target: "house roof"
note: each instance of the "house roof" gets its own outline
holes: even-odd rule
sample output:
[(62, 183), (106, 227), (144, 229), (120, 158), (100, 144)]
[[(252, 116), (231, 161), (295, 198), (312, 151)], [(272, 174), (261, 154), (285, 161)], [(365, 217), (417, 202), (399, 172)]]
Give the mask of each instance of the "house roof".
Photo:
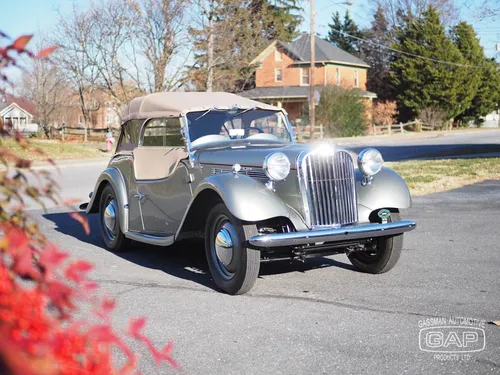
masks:
[[(335, 46), (329, 42), (319, 37), (315, 37), (315, 62), (326, 62), (357, 66), (369, 68), (367, 63), (353, 55)], [(311, 57), (310, 51), (311, 49), (311, 42), (309, 34), (302, 34), (302, 36), (294, 41), (290, 42), (276, 41), (272, 43), (254, 59), (251, 63), (252, 64), (263, 61), (274, 48), (277, 44), (287, 51), (297, 64), (304, 63), (310, 63)]]
[(6, 94), (2, 96), (0, 96), (0, 110), (2, 110), (6, 108), (12, 104), (13, 103), (17, 104), (23, 110), (31, 115), (33, 115), (36, 113), (36, 109), (34, 105), (27, 100), (22, 98), (20, 98), (10, 94)]
[(283, 109), (268, 104), (262, 103), (234, 94), (222, 92), (159, 92), (140, 97), (133, 99), (121, 112), (122, 123), (132, 119), (144, 119), (152, 117), (167, 117), (174, 116), (176, 117), (188, 112), (204, 111), (210, 109), (230, 109), (236, 106), (241, 109), (256, 108), (279, 111)]
[(33, 116), (33, 115), (25, 109), (23, 108), (15, 102), (11, 103), (11, 104), (0, 110), (0, 116), (3, 116), (10, 112), (13, 108), (17, 108), (28, 116), (34, 117)]
[[(289, 99), (301, 99), (308, 98), (310, 93), (310, 86), (283, 86), (279, 87), (260, 87), (238, 93), (240, 95), (252, 99), (282, 99), (280, 100)], [(377, 96), (375, 93), (357, 88), (351, 90), (353, 90), (362, 96), (368, 98), (376, 98)], [(315, 86), (316, 90), (321, 93), (324, 86)]]

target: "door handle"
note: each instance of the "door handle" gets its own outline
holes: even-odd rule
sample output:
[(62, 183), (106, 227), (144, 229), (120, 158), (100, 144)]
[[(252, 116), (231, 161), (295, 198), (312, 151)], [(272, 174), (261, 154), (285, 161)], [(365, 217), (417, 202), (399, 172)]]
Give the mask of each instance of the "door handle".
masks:
[(145, 196), (145, 195), (140, 193), (136, 194), (133, 196), (136, 197), (140, 202)]

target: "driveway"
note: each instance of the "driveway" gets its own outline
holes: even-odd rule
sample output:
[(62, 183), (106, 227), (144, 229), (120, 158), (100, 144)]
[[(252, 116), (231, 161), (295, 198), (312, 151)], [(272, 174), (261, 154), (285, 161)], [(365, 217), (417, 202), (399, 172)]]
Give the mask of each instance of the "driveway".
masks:
[[(255, 288), (245, 296), (228, 296), (214, 291), (200, 244), (191, 242), (180, 243), (173, 248), (156, 248), (139, 245), (124, 254), (113, 254), (103, 248), (95, 215), (90, 216), (92, 232), (89, 237), (62, 209), (53, 208), (47, 213), (30, 211), (48, 237), (76, 257), (89, 260), (97, 266), (92, 275), (104, 291), (117, 298), (119, 305), (115, 318), (116, 323), (125, 324), (130, 316), (148, 316), (147, 334), (159, 345), (172, 339), (175, 344), (174, 355), (186, 374), (331, 374), (336, 373), (399, 374), (500, 373), (500, 327), (484, 323), (500, 319), (500, 265), (498, 220), (500, 212), (500, 181), (488, 181), (449, 192), (415, 198), (413, 207), (402, 214), (417, 221), (419, 227), (406, 235), (403, 255), (397, 266), (385, 275), (368, 275), (354, 271), (344, 255), (315, 259), (303, 264), (299, 262), (264, 264)], [(448, 322), (450, 317), (465, 317), (485, 331), (485, 350), (456, 356), (438, 355), (420, 350), (419, 332), (431, 318), (444, 318)], [(164, 374), (166, 370), (156, 368), (145, 352), (141, 365), (144, 374)]]

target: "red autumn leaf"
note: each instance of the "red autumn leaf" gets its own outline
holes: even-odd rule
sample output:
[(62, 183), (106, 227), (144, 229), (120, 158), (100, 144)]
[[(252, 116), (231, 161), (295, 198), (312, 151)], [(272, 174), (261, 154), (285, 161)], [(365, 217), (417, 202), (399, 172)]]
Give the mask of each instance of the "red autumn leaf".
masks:
[(64, 314), (67, 309), (71, 310), (75, 308), (72, 299), (74, 292), (72, 288), (58, 281), (53, 281), (47, 285), (48, 287), (46, 293), (47, 297), (49, 297), (54, 306), (58, 309), (60, 313)]
[(66, 268), (65, 275), (67, 278), (79, 284), (86, 279), (86, 274), (94, 267), (89, 263), (83, 260), (79, 260), (72, 263)]
[(7, 234), (7, 239), (8, 247), (12, 250), (20, 251), (21, 252), (28, 248), (29, 242), (28, 238), (25, 233), (21, 230), (16, 228), (6, 228)]
[(24, 35), (19, 37), (13, 42), (12, 47), (18, 51), (20, 51), (24, 50), (26, 46), (29, 42), (32, 39), (33, 35)]
[(36, 56), (37, 58), (44, 59), (51, 55), (57, 48), (56, 46), (53, 46), (45, 48), (41, 50), (40, 50)]
[(12, 268), (14, 272), (21, 276), (26, 277), (37, 278), (37, 272), (34, 267), (33, 262), (33, 257), (31, 249), (26, 248), (13, 256), (13, 264)]
[(157, 365), (163, 361), (167, 361), (172, 367), (177, 368), (178, 366), (177, 362), (171, 357), (171, 352), (173, 348), (173, 344), (169, 343), (160, 351), (157, 350), (150, 339), (141, 333), (146, 323), (146, 318), (140, 318), (138, 319), (131, 319), (129, 326), (129, 332), (130, 336), (143, 343), (147, 348), (154, 358)]
[(73, 212), (69, 214), (71, 218), (72, 218), (77, 221), (81, 224), (86, 234), (89, 235), (90, 233), (90, 227), (87, 218), (76, 212)]

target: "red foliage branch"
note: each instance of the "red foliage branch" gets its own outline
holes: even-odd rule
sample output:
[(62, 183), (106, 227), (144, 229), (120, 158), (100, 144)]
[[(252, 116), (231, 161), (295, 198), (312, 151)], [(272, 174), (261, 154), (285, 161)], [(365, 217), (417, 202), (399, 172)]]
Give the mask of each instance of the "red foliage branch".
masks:
[[(0, 118), (0, 159), (6, 170), (0, 173), (0, 373), (21, 375), (84, 374), (128, 374), (137, 370), (139, 360), (123, 337), (116, 333), (111, 326), (111, 316), (116, 304), (114, 300), (96, 294), (97, 284), (87, 277), (93, 266), (84, 260), (69, 260), (69, 254), (49, 242), (23, 209), (25, 197), (29, 197), (43, 205), (43, 199), (50, 199), (56, 203), (60, 201), (56, 183), (47, 172), (30, 170), (31, 162), (7, 150), (1, 143), (1, 138), (13, 138), (21, 148), (40, 153), (40, 150), (32, 150), (28, 141), (18, 133), (5, 129)], [(164, 361), (174, 368), (178, 365), (171, 356), (172, 342), (159, 351), (150, 339), (142, 333), (146, 322), (144, 318), (130, 319), (126, 336), (143, 343), (158, 365)], [(25, 49), (32, 36), (26, 35), (18, 38), (6, 47), (0, 47), (0, 80), (7, 81), (7, 77), (1, 73), (4, 67), (18, 65), (13, 55), (26, 54), (32, 58), (48, 58), (56, 47), (45, 48), (35, 56)], [(72, 217), (81, 223), (86, 233), (90, 231), (86, 217), (72, 212)], [(84, 319), (75, 318), (85, 303), (92, 315)], [(27, 171), (34, 175), (41, 186), (30, 186), (26, 175)], [(119, 364), (113, 357), (113, 349), (120, 350), (126, 359)], [(0, 40), (8, 38), (0, 32)]]

